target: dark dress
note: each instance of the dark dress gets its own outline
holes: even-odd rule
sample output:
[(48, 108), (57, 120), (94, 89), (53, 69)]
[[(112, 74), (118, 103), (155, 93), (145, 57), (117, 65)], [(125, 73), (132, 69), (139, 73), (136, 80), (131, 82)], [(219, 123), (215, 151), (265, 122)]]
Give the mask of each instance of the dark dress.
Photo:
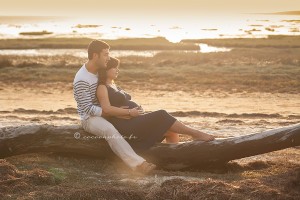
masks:
[[(177, 119), (169, 114), (164, 110), (159, 110), (152, 112), (148, 113), (129, 119), (122, 119), (114, 117), (107, 118), (114, 126), (124, 138), (131, 145), (134, 150), (139, 151), (144, 151), (150, 148), (156, 143), (162, 142), (166, 138), (163, 136), (176, 120)], [(133, 108), (139, 106), (133, 101), (131, 101), (131, 96), (119, 87), (117, 85), (117, 89), (107, 85), (109, 99), (112, 106), (118, 107), (125, 106), (129, 106), (129, 108)]]

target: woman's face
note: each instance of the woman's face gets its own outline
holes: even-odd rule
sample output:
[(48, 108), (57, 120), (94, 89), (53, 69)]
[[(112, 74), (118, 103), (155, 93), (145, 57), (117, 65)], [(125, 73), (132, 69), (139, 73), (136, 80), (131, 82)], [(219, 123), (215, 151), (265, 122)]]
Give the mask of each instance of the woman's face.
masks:
[(106, 71), (107, 77), (108, 78), (113, 80), (117, 78), (119, 72), (119, 68), (117, 66), (116, 68), (112, 68)]

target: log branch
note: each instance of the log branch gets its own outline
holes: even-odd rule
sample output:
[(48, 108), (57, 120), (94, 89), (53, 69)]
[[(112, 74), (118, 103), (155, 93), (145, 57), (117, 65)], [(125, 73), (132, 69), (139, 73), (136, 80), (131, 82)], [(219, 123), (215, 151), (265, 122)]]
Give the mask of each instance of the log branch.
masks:
[[(209, 165), (218, 165), (233, 160), (256, 155), (296, 146), (300, 145), (300, 124), (299, 124), (271, 130), (260, 133), (225, 139), (220, 139), (210, 142), (193, 141), (176, 144), (172, 144), (158, 143), (148, 151), (139, 153), (148, 160), (165, 169), (181, 169), (191, 167), (201, 167)], [(114, 157), (115, 156), (105, 139), (86, 133), (79, 125), (57, 126), (47, 125), (30, 125), (15, 127), (5, 127), (0, 129), (0, 158), (27, 153), (44, 152), (66, 153), (77, 154), (102, 158)]]

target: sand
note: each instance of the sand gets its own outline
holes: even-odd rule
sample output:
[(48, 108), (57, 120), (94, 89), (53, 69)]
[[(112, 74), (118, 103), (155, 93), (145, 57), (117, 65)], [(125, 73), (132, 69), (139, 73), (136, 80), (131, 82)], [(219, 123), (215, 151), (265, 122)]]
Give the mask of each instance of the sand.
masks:
[[(283, 45), (283, 48), (243, 48), (225, 53), (200, 54), (162, 53), (150, 58), (135, 56), (123, 57), (120, 78), (117, 83), (132, 95), (133, 99), (144, 107), (146, 111), (164, 109), (186, 124), (223, 138), (255, 133), (292, 124), (300, 123), (299, 62), (299, 48), (288, 48), (279, 41), (276, 45)], [(27, 199), (72, 199), (76, 198), (129, 199), (299, 199), (300, 193), (300, 155), (299, 146), (275, 152), (234, 161), (225, 166), (219, 166), (215, 169), (195, 169), (187, 171), (168, 171), (156, 169), (152, 175), (140, 176), (131, 173), (124, 163), (117, 159), (101, 160), (71, 155), (61, 155), (46, 153), (26, 154), (0, 159), (0, 199)], [(43, 56), (39, 57), (29, 56), (0, 56), (0, 128), (10, 126), (19, 126), (27, 124), (52, 124), (56, 125), (79, 124), (79, 118), (76, 111), (76, 105), (72, 91), (72, 81), (76, 72), (83, 63), (85, 59), (68, 56)], [(191, 140), (188, 136), (180, 135), (180, 142)]]

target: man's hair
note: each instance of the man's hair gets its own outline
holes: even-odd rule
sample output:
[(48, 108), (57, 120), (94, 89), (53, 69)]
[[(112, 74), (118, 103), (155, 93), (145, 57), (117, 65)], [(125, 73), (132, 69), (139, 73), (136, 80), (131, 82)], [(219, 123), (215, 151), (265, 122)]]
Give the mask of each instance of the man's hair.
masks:
[(90, 61), (93, 57), (94, 52), (95, 53), (99, 54), (104, 49), (109, 49), (110, 47), (106, 42), (99, 40), (93, 40), (88, 46), (88, 58)]

